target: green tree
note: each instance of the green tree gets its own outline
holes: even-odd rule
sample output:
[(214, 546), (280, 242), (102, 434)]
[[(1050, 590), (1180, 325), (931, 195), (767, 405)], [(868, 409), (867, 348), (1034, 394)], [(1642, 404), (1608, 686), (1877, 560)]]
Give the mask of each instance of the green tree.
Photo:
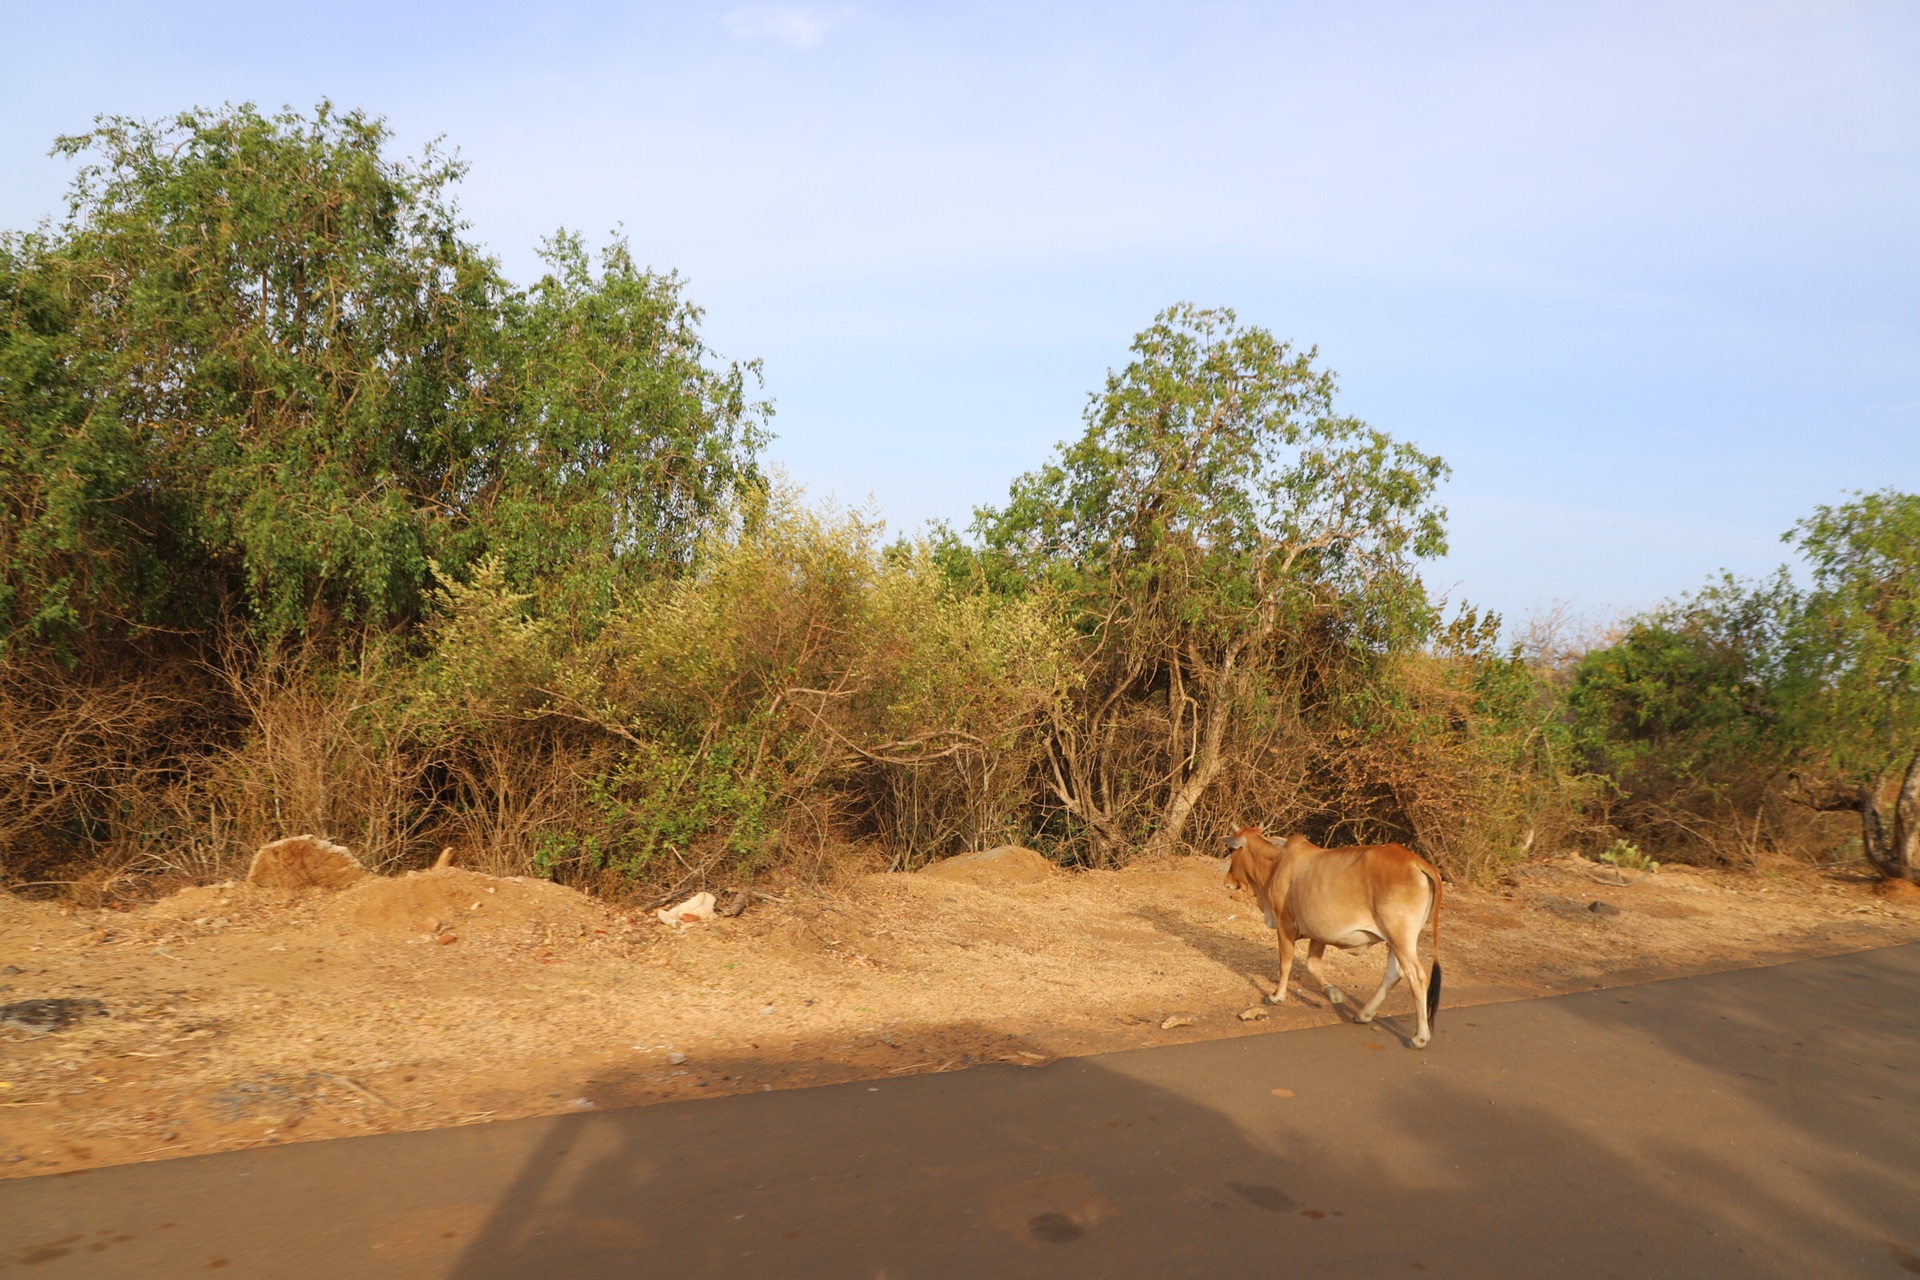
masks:
[(684, 300), (680, 278), (639, 269), (625, 240), (617, 238), (602, 251), (597, 275), (581, 238), (563, 231), (542, 246), (549, 272), (505, 308), (502, 366), (504, 420), (489, 436), (476, 517), (487, 548), (503, 557), (514, 581), (535, 594), (542, 610), (577, 622), (605, 617), (634, 581), (686, 568), (702, 535), (735, 508), (735, 495), (765, 488), (754, 457), (766, 440), (771, 404), (750, 398), (749, 384), (758, 385), (759, 362), (715, 364), (697, 329), (702, 312)]
[[(1920, 881), (1920, 496), (1885, 489), (1835, 506), (1820, 506), (1785, 537), (1808, 562), (1812, 579), (1783, 638), (1778, 697), (1806, 763), (1826, 776), (1826, 785), (1806, 792), (1821, 807), (1859, 809), (1864, 853), (1885, 874)], [(1905, 768), (1889, 824), (1878, 812), (1879, 797), (1892, 776)]]
[(1651, 771), (1682, 783), (1699, 781), (1727, 758), (1773, 757), (1779, 749), (1773, 677), (1783, 627), (1794, 597), (1784, 574), (1755, 588), (1729, 578), (1691, 598), (1633, 620), (1617, 642), (1584, 655), (1574, 669), (1567, 696), (1577, 742), (1593, 768), (1630, 783)]
[(7, 418), (8, 581), (15, 624), (44, 635), (110, 628), (204, 630), (222, 610), (240, 604), (272, 634), (304, 630), (331, 618), (381, 624), (416, 612), (437, 527), (453, 516), (472, 444), (471, 389), (487, 380), (474, 357), (500, 289), (491, 263), (462, 242), (446, 192), (460, 165), (432, 151), (416, 165), (383, 159), (384, 125), (322, 104), (312, 119), (240, 109), (185, 113), (161, 125), (104, 117), (90, 133), (59, 139), (57, 154), (95, 157), (77, 174), (66, 220), (57, 230), (9, 238), (0, 293), (0, 411)]
[(1609, 822), (1635, 839), (1675, 850), (1702, 844), (1718, 858), (1751, 858), (1794, 746), (1781, 730), (1777, 681), (1781, 636), (1795, 606), (1795, 594), (1784, 572), (1756, 585), (1727, 578), (1693, 595), (1633, 620), (1617, 642), (1585, 654), (1573, 668), (1565, 703), (1578, 756), (1608, 802)]
[[(1885, 874), (1920, 878), (1920, 539), (1920, 497), (1888, 490), (1817, 509), (1783, 537), (1807, 563), (1809, 585), (1797, 587), (1786, 569), (1750, 585), (1729, 579), (1635, 621), (1620, 641), (1581, 660), (1569, 691), (1569, 712), (1589, 762), (1642, 808), (1675, 810), (1683, 799), (1763, 782), (1773, 795), (1785, 780), (1788, 798), (1815, 810), (1859, 813), (1866, 857)], [(1899, 777), (1890, 821), (1881, 815), (1880, 796)]]
[[(1089, 400), (1084, 433), (1047, 465), (1016, 480), (1005, 506), (976, 514), (986, 569), (1003, 583), (1045, 582), (1069, 605), (1087, 641), (1086, 684), (1051, 738), (1047, 785), (1054, 799), (1089, 832), (1103, 857), (1130, 842), (1126, 810), (1145, 803), (1148, 853), (1178, 848), (1190, 814), (1221, 772), (1229, 730), (1252, 707), (1282, 631), (1316, 614), (1352, 643), (1387, 645), (1430, 622), (1428, 603), (1410, 569), (1413, 558), (1444, 552), (1443, 510), (1432, 501), (1445, 463), (1333, 409), (1334, 376), (1262, 328), (1241, 326), (1232, 312), (1179, 305), (1164, 312), (1132, 342), (1133, 360)], [(1125, 757), (1121, 728), (1130, 701), (1149, 691), (1163, 691), (1168, 709), (1165, 746), (1150, 766)]]
[(509, 287), (492, 259), (467, 240), (452, 195), (463, 165), (430, 146), (418, 161), (393, 160), (382, 121), (322, 104), (309, 116), (232, 106), (151, 123), (112, 117), (56, 144), (58, 154), (84, 158), (61, 223), (0, 241), (0, 627), (14, 641), (167, 631), (203, 635), (228, 614), (243, 614), (264, 639), (357, 626), (407, 628), (427, 609), (435, 560), (457, 575), (493, 552), (517, 586), (575, 620), (603, 614), (621, 582), (677, 569), (737, 489), (759, 485), (753, 461), (768, 408), (746, 396), (753, 366), (715, 366), (677, 279), (640, 270), (617, 240), (593, 273), (579, 239), (562, 234), (547, 246), (551, 273), (526, 292)]

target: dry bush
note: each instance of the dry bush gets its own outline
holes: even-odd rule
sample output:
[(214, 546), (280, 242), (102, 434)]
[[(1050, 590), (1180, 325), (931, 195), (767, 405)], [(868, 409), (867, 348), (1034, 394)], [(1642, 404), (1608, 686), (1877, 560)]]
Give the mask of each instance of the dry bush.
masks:
[(1612, 784), (1593, 806), (1596, 836), (1589, 844), (1605, 843), (1601, 838), (1626, 838), (1660, 861), (1753, 869), (1774, 856), (1818, 864), (1858, 857), (1859, 819), (1851, 812), (1821, 812), (1801, 802), (1786, 772), (1759, 764), (1745, 766), (1729, 763), (1697, 775), (1680, 776), (1653, 769), (1641, 770)]
[(951, 591), (925, 550), (881, 552), (877, 525), (859, 514), (811, 509), (778, 492), (766, 511), (705, 548), (699, 570), (616, 616), (585, 656), (556, 677), (574, 714), (623, 736), (620, 765), (603, 778), (602, 795), (627, 823), (626, 842), (637, 871), (661, 855), (680, 868), (694, 830), (718, 828), (738, 870), (804, 859), (850, 842), (878, 841), (890, 849), (894, 866), (908, 866), (969, 846), (1015, 838), (1025, 829), (1040, 722), (1072, 673), (1069, 638), (1043, 600), (1008, 601)]
[(68, 667), (15, 658), (0, 668), (0, 858), (14, 884), (55, 877), (52, 868), (73, 888), (114, 876), (116, 890), (131, 890), (139, 881), (196, 882), (236, 875), (260, 843), (307, 830), (348, 842), (370, 866), (390, 867), (420, 852), (422, 778), (433, 759), (399, 721), (401, 703), (377, 666), (330, 668), (308, 651), (259, 652), (233, 642), (214, 661), (181, 652), (138, 660), (124, 651)]
[(421, 793), (438, 756), (409, 717), (403, 669), (373, 644), (354, 660), (329, 662), (308, 648), (274, 648), (262, 654), (231, 644), (221, 670), (233, 703), (245, 714), (245, 730), (220, 750), (199, 791), (199, 838), (176, 854), (201, 876), (233, 870), (262, 843), (302, 832), (320, 833), (350, 845), (367, 866), (385, 871), (425, 853), (427, 816)]
[(230, 726), (231, 710), (203, 667), (174, 655), (128, 655), (115, 666), (83, 661), (72, 667), (17, 654), (0, 663), (0, 867), (17, 888), (51, 880), (85, 898), (121, 892), (148, 864), (149, 853), (176, 838), (176, 796), (207, 769), (213, 742)]
[(1587, 653), (1606, 648), (1618, 642), (1627, 632), (1630, 620), (1610, 613), (1593, 614), (1577, 611), (1569, 601), (1556, 600), (1549, 605), (1533, 610), (1519, 627), (1515, 641), (1522, 658), (1532, 670), (1561, 689), (1570, 682), (1574, 668)]
[[(637, 590), (598, 628), (535, 618), (497, 561), (478, 564), (465, 583), (443, 580), (436, 613), (407, 649), (367, 636), (353, 653), (230, 644), (215, 662), (176, 661), (145, 676), (51, 677), (15, 664), (0, 682), (0, 730), (9, 749), (0, 768), (0, 835), (16, 880), (31, 838), (58, 831), (85, 874), (204, 880), (236, 874), (259, 843), (305, 830), (343, 841), (377, 869), (423, 864), (444, 844), (478, 871), (551, 876), (598, 892), (652, 897), (764, 874), (827, 884), (852, 864), (909, 869), (965, 849), (1017, 841), (1066, 862), (1109, 866), (1133, 857), (1155, 830), (1169, 786), (1193, 765), (1200, 722), (1170, 663), (1091, 675), (1092, 649), (1042, 589), (1012, 596), (955, 586), (926, 548), (880, 548), (876, 522), (776, 494), (708, 540), (692, 573)], [(1552, 680), (1483, 646), (1384, 656), (1350, 644), (1330, 616), (1311, 615), (1280, 636), (1248, 671), (1239, 714), (1220, 746), (1226, 766), (1193, 812), (1183, 849), (1211, 853), (1217, 835), (1249, 822), (1331, 843), (1404, 840), (1464, 878), (1510, 861), (1535, 834), (1572, 829), (1584, 793), (1554, 752)], [(1091, 790), (1113, 830), (1099, 836), (1061, 804), (1057, 770), (1074, 758), (1099, 764)], [(1081, 714), (1093, 687), (1108, 701), (1098, 718)]]
[[(597, 825), (587, 782), (611, 753), (602, 745), (574, 741), (580, 736), (537, 723), (518, 735), (496, 733), (462, 744), (447, 761), (448, 790), (431, 832), (436, 843), (443, 841), (456, 850), (461, 865), (495, 875), (544, 874), (569, 861), (566, 856), (573, 846), (553, 839), (555, 833), (577, 833)], [(591, 883), (599, 865), (560, 867)]]
[[(1581, 827), (1591, 782), (1567, 772), (1559, 700), (1548, 676), (1515, 656), (1493, 651), (1490, 626), (1477, 625), (1473, 644), (1443, 638), (1429, 651), (1357, 656), (1309, 633), (1288, 638), (1290, 662), (1269, 665), (1253, 708), (1228, 744), (1228, 767), (1195, 812), (1190, 849), (1213, 853), (1212, 837), (1250, 822), (1273, 833), (1300, 833), (1326, 845), (1395, 841), (1410, 844), (1459, 880), (1483, 880), (1541, 843), (1556, 843)], [(1142, 721), (1141, 740), (1151, 741), (1160, 728)]]
[(1452, 876), (1467, 881), (1482, 880), (1525, 854), (1539, 840), (1553, 842), (1577, 824), (1582, 784), (1559, 773), (1554, 757), (1556, 701), (1528, 694), (1536, 673), (1490, 654), (1416, 653), (1389, 658), (1369, 679), (1371, 722), (1342, 728), (1323, 742), (1315, 789), (1342, 814), (1329, 833), (1358, 842), (1392, 839), (1412, 844)]
[(869, 674), (862, 695), (846, 701), (836, 733), (858, 757), (867, 826), (893, 850), (893, 866), (906, 869), (940, 856), (1028, 838), (1044, 732), (1076, 679), (1074, 641), (1045, 595), (1008, 599), (951, 591), (929, 556), (922, 550), (891, 557), (880, 574), (862, 668)]

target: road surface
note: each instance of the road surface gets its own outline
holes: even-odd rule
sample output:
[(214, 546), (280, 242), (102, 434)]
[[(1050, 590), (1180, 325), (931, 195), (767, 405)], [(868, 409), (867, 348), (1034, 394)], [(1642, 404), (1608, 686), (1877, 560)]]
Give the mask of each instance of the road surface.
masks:
[(508, 1277), (780, 1277), (1447, 1276), (1901, 1276), (1920, 1273), (1920, 945), (1495, 1006), (1443, 1009), (1432, 1048), (1410, 1052), (1391, 1025), (1346, 1025), (1012, 1067), (278, 1147), (0, 1183), (0, 1275), (36, 1277), (498, 1280)]

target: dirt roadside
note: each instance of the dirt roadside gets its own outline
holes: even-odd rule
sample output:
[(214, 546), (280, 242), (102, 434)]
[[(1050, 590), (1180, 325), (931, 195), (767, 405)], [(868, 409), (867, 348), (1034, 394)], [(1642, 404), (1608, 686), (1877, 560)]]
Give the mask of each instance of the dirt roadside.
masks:
[[(0, 895), (0, 1004), (59, 997), (99, 1001), (104, 1011), (47, 1034), (0, 1028), (0, 1177), (20, 1177), (266, 1144), (963, 1068), (990, 1060), (1023, 1063), (1157, 1043), (1255, 1034), (1340, 1020), (1316, 992), (1243, 1023), (1275, 965), (1271, 934), (1247, 901), (1226, 892), (1219, 861), (1188, 859), (1109, 872), (1055, 874), (1035, 884), (961, 884), (922, 875), (863, 876), (830, 893), (755, 903), (742, 917), (678, 930), (540, 881), (495, 879), (455, 869), (366, 882), (338, 894), (298, 894), (232, 885), (194, 888), (133, 912), (77, 910)], [(1449, 1008), (1858, 950), (1920, 939), (1920, 902), (1875, 894), (1858, 873), (1783, 866), (1758, 875), (1671, 869), (1621, 885), (1612, 870), (1570, 857), (1523, 866), (1495, 890), (1449, 889), (1441, 928)], [(1348, 991), (1370, 991), (1384, 957), (1329, 956), (1329, 971)], [(1404, 988), (1387, 1003), (1388, 1015), (1408, 1008)], [(1445, 1049), (1445, 1008), (1432, 1051)]]

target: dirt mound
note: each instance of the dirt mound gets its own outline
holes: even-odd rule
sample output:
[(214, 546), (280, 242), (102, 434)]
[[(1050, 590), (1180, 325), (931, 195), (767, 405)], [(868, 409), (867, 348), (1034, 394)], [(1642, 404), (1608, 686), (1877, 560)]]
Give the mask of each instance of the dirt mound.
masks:
[(1041, 883), (1054, 874), (1054, 866), (1040, 854), (1024, 847), (1008, 845), (983, 851), (960, 854), (930, 865), (916, 874), (930, 878), (985, 887)]
[(312, 888), (334, 891), (343, 890), (364, 879), (369, 873), (348, 849), (307, 833), (273, 842), (261, 847), (255, 854), (246, 877), (246, 883), (259, 888), (298, 890)]
[(1885, 901), (1913, 905), (1920, 905), (1920, 886), (1904, 879), (1886, 879), (1875, 885), (1872, 892)]
[(531, 929), (566, 935), (607, 928), (614, 917), (605, 906), (574, 890), (542, 880), (494, 877), (456, 868), (411, 872), (395, 878), (372, 877), (335, 896), (323, 907), (323, 919), (375, 934), (423, 934), (447, 931), (478, 938), (525, 935)]
[(251, 901), (257, 897), (276, 903), (286, 900), (289, 896), (280, 894), (264, 895), (254, 894), (237, 882), (230, 881), (212, 885), (186, 887), (145, 907), (145, 914), (159, 920), (189, 920), (201, 917), (225, 917), (237, 901)]

